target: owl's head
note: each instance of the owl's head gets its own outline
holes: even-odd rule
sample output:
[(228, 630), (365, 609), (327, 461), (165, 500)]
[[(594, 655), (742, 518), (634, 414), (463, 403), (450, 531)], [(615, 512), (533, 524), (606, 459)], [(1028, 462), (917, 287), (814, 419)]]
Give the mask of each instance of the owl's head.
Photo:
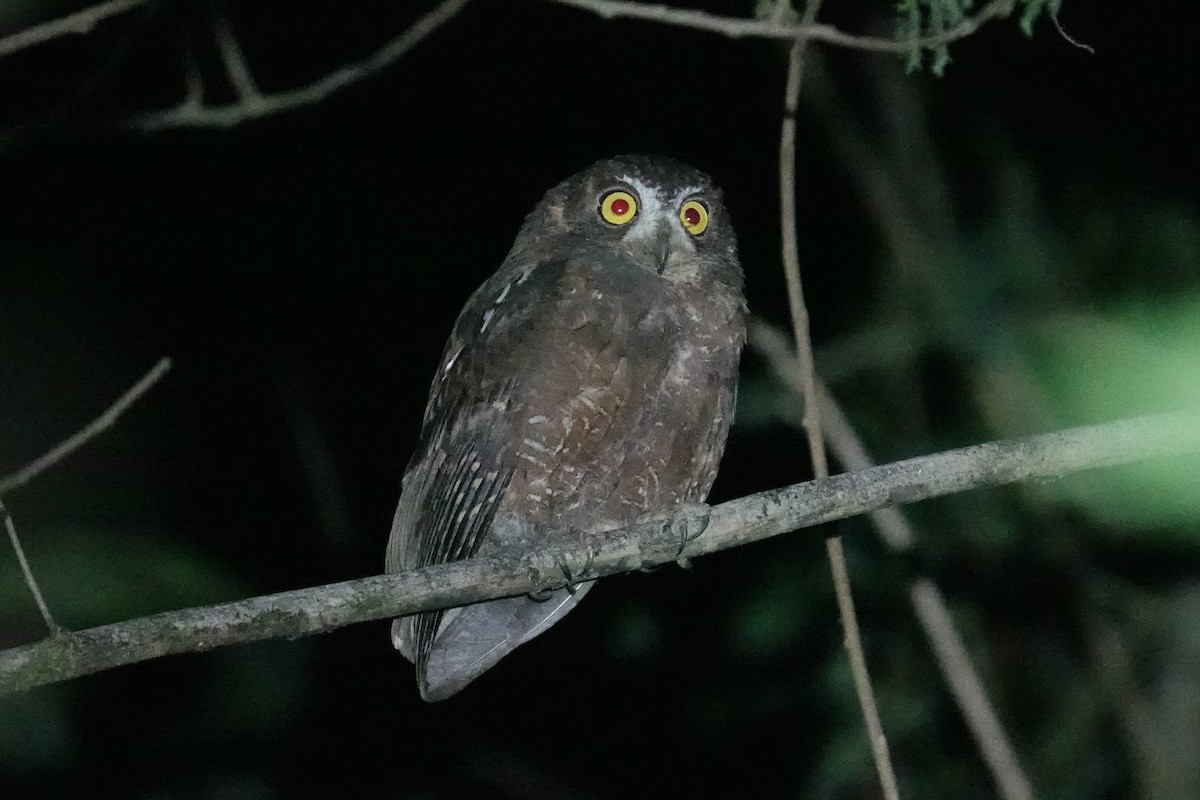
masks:
[(736, 240), (722, 200), (722, 193), (707, 175), (670, 158), (651, 155), (623, 155), (599, 161), (550, 190), (527, 219), (514, 249), (566, 239), (584, 240), (620, 251), (637, 265), (674, 282), (715, 280), (740, 290), (743, 278), (737, 255)]

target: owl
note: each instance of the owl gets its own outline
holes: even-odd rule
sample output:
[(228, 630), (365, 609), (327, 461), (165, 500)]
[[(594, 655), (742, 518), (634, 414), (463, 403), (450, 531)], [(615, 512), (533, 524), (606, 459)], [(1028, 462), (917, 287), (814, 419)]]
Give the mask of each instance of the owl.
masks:
[[(386, 570), (394, 572), (479, 556), (520, 553), (556, 537), (598, 536), (703, 500), (712, 485), (734, 412), (739, 357), (745, 337), (745, 305), (736, 242), (719, 190), (706, 175), (664, 156), (629, 155), (601, 161), (552, 188), (527, 217), (501, 267), (469, 299), (454, 325), (431, 388), (418, 448), (406, 470), (386, 554)], [(427, 702), (447, 698), (564, 616), (592, 587), (587, 583), (538, 597), (522, 596), (400, 618), (392, 623), (393, 645), (415, 665), (420, 693)]]

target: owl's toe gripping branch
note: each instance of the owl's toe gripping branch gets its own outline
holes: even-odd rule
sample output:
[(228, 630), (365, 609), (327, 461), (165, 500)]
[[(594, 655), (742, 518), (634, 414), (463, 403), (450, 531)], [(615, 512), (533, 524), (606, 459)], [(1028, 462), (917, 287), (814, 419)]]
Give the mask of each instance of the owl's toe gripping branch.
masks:
[[(587, 549), (586, 561), (578, 571), (573, 571), (565, 557), (558, 558), (555, 563), (562, 574), (563, 582), (540, 590), (528, 593), (528, 597), (535, 602), (546, 602), (557, 591), (564, 588), (573, 596), (579, 586), (591, 579), (587, 577), (596, 556), (596, 549), (589, 545)], [(584, 533), (581, 536), (581, 541), (588, 542), (588, 534)]]
[(683, 508), (688, 512), (673, 519), (670, 526), (678, 536), (679, 547), (675, 557), (676, 562), (680, 567), (691, 570), (691, 560), (683, 555), (689, 543), (704, 533), (708, 526), (711, 514), (711, 508), (703, 503)]

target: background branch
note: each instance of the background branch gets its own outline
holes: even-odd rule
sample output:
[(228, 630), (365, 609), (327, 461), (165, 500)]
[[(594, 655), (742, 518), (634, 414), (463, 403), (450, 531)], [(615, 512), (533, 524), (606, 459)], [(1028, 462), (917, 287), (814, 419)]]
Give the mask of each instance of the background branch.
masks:
[(672, 517), (590, 537), (573, 547), (543, 546), (516, 558), (480, 558), (211, 606), (164, 613), (76, 632), (0, 652), (0, 695), (174, 653), (205, 651), (223, 645), (281, 637), (300, 637), (364, 621), (388, 618), (561, 586), (565, 567), (576, 580), (585, 580), (727, 549), (802, 528), (867, 512), (897, 503), (908, 503), (987, 485), (996, 485), (1161, 456), (1200, 451), (1200, 416), (1178, 413), (1142, 417), (954, 450), (755, 494), (715, 506), (688, 506)]
[(161, 379), (171, 367), (171, 359), (164, 357), (108, 408), (89, 424), (40, 457), (0, 480), (0, 495), (24, 485), (43, 472), (62, 460), (113, 425), (122, 414)]
[(365, 59), (343, 66), (314, 82), (305, 86), (281, 92), (262, 92), (256, 88), (251, 75), (227, 23), (221, 15), (216, 16), (216, 37), (222, 61), (238, 95), (237, 100), (223, 105), (207, 106), (194, 102), (190, 90), (183, 102), (172, 108), (133, 115), (124, 121), (124, 125), (147, 131), (183, 127), (227, 128), (247, 121), (319, 103), (335, 93), (374, 74), (396, 62), (420, 42), (460, 12), (469, 0), (445, 0), (432, 10), (421, 17), (408, 28)]
[(555, 3), (593, 12), (607, 19), (628, 18), (717, 33), (734, 38), (764, 38), (782, 40), (810, 40), (863, 51), (902, 53), (910, 51), (914, 45), (921, 47), (944, 45), (971, 35), (989, 20), (1009, 15), (1013, 6), (1013, 0), (994, 0), (953, 28), (931, 35), (920, 37), (915, 41), (898, 42), (893, 39), (848, 34), (831, 25), (805, 21), (789, 24), (775, 15), (765, 19), (755, 19), (717, 15), (702, 11), (674, 8), (665, 5), (636, 3), (625, 0), (548, 0)]
[[(815, 478), (824, 479), (830, 474), (821, 431), (821, 405), (816, 398), (816, 378), (808, 312), (804, 300), (799, 263), (799, 249), (796, 216), (796, 121), (807, 39), (798, 39), (792, 43), (789, 54), (781, 130), (779, 163), (782, 260), (786, 281), (789, 308), (801, 380), (797, 389), (804, 403), (803, 426), (807, 439)], [(885, 798), (899, 800), (899, 791), (870, 679), (853, 599), (847, 565), (840, 536), (831, 536), (825, 542), (846, 648), (859, 704), (867, 732), (875, 766)], [(800, 23), (807, 26), (815, 23), (822, 0), (807, 0)], [(789, 0), (778, 0), (776, 11), (789, 8)]]
[[(1002, 797), (1008, 800), (1031, 800), (1033, 792), (1030, 782), (1021, 766), (951, 618), (943, 596), (935, 583), (927, 577), (919, 577), (909, 585), (909, 600), (946, 683), (971, 732)], [(848, 418), (827, 387), (819, 383), (815, 389), (822, 412), (823, 434), (842, 466), (849, 471), (861, 471), (876, 466)], [(758, 319), (752, 321), (749, 331), (749, 343), (766, 361), (777, 377), (797, 393), (801, 392), (805, 378), (800, 365), (789, 350), (786, 335)], [(900, 554), (915, 549), (915, 536), (907, 519), (897, 507), (887, 507), (869, 513), (871, 523), (889, 549)]]
[(65, 16), (23, 30), (0, 39), (0, 58), (23, 49), (41, 44), (63, 36), (87, 34), (100, 22), (110, 17), (118, 15), (147, 4), (151, 0), (110, 0), (110, 2), (102, 3)]
[(0, 515), (16, 556), (25, 581), (44, 620), (51, 635), (58, 633), (61, 629), (55, 620), (38, 585), (23, 549), (13, 521), (5, 504), (0, 499)]

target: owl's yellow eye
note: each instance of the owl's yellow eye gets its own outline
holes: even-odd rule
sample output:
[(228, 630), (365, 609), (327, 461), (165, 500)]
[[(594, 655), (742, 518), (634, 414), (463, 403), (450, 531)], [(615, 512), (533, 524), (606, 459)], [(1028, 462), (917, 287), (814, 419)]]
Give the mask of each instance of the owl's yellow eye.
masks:
[(709, 221), (708, 211), (704, 205), (698, 201), (692, 200), (684, 203), (680, 210), (680, 221), (687, 232), (694, 236), (700, 235), (707, 229)]
[(637, 213), (637, 201), (630, 193), (618, 190), (610, 192), (602, 198), (600, 205), (600, 214), (605, 221), (614, 225), (624, 225), (631, 221)]

